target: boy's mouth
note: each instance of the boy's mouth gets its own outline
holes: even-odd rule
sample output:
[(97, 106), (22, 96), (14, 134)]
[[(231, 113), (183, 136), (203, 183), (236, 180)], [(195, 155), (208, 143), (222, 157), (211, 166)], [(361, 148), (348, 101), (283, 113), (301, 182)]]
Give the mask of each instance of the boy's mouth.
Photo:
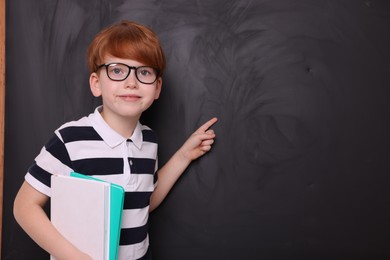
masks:
[(119, 99), (120, 98), (126, 101), (136, 101), (140, 99), (141, 97), (138, 95), (129, 94), (127, 95), (119, 95)]

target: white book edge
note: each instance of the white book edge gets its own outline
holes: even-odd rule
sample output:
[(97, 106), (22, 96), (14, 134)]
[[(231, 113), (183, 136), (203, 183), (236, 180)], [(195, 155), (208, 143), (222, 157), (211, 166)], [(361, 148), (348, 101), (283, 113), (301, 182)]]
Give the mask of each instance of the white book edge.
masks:
[[(109, 260), (110, 232), (110, 214), (109, 210), (110, 206), (110, 184), (106, 182), (94, 181), (62, 175), (53, 175), (51, 179), (51, 186), (52, 190), (51, 201), (51, 221), (60, 233), (73, 244), (82, 251), (88, 254), (95, 260)], [(56, 260), (52, 255), (50, 260)]]

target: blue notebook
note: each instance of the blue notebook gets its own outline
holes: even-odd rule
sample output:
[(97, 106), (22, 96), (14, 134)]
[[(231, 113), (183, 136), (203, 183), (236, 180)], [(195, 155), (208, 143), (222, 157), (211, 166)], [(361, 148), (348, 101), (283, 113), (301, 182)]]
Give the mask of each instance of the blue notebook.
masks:
[[(124, 190), (121, 186), (103, 181), (93, 177), (74, 172), (70, 176), (56, 175), (52, 176), (51, 216), (51, 220), (54, 226), (70, 241), (81, 250), (93, 257), (93, 259), (114, 260), (118, 259), (118, 254), (124, 195)], [(52, 256), (51, 259), (56, 259)]]

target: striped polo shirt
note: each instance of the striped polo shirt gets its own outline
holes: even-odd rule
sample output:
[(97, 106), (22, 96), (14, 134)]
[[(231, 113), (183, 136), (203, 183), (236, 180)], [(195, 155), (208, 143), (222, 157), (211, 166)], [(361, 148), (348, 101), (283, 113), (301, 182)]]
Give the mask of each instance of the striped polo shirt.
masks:
[(113, 183), (121, 185), (126, 191), (125, 195), (119, 253), (119, 259), (138, 259), (146, 253), (149, 245), (148, 232), (149, 200), (157, 182), (157, 136), (151, 129), (138, 123), (130, 139), (126, 139), (109, 127), (100, 114), (101, 107), (97, 107), (94, 113), (77, 121), (68, 122), (55, 131), (54, 135), (42, 149), (25, 176), (26, 181), (36, 189), (48, 196), (51, 196), (50, 185), (50, 178), (52, 174), (59, 174), (68, 175), (73, 171), (88, 175)]

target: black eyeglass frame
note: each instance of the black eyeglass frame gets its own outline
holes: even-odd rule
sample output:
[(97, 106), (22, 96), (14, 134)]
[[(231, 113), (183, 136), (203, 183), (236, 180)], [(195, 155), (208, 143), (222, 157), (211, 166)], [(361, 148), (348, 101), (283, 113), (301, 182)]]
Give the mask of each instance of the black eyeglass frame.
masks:
[[(160, 76), (160, 69), (149, 66), (141, 66), (137, 67), (133, 66), (130, 66), (126, 64), (120, 63), (109, 63), (107, 64), (102, 64), (97, 67), (96, 72), (103, 67), (107, 68), (106, 69), (106, 74), (109, 79), (113, 81), (123, 81), (127, 79), (133, 69), (134, 69), (135, 73), (135, 76), (138, 81), (144, 84), (151, 84), (155, 83)], [(123, 65), (129, 68), (128, 74), (122, 79), (121, 80), (113, 79), (109, 76), (108, 67), (111, 65), (115, 65), (113, 64)], [(137, 70), (140, 68), (146, 68), (144, 67), (154, 69), (156, 72), (156, 78), (153, 82), (149, 83), (146, 83), (142, 81), (138, 78)]]

